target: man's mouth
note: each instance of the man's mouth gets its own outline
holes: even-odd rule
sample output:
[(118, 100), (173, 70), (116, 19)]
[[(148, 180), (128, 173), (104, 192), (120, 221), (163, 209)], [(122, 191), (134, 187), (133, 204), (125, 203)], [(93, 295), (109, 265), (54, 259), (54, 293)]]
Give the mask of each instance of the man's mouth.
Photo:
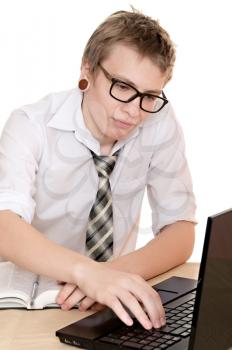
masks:
[(122, 120), (116, 119), (114, 119), (115, 124), (119, 127), (122, 128), (127, 129), (125, 128), (130, 128), (134, 126), (134, 124), (126, 122)]

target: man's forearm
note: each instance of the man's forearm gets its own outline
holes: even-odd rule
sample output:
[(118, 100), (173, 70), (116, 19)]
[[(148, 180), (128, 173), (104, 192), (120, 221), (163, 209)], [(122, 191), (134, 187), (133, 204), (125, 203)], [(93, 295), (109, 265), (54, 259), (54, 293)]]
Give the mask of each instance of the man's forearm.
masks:
[(76, 274), (77, 266), (79, 270), (83, 263), (90, 262), (90, 259), (64, 247), (55, 243), (47, 238), (40, 232), (31, 225), (27, 223), (16, 214), (8, 210), (0, 211), (0, 254), (4, 259), (9, 260), (27, 270), (29, 270), (35, 273), (47, 276), (54, 279), (72, 283), (76, 283)]
[(147, 280), (185, 262), (191, 255), (194, 244), (195, 231), (193, 223), (185, 221), (179, 221), (164, 228), (158, 236), (152, 240), (145, 246), (131, 253), (117, 258), (109, 263), (113, 268), (137, 274)]

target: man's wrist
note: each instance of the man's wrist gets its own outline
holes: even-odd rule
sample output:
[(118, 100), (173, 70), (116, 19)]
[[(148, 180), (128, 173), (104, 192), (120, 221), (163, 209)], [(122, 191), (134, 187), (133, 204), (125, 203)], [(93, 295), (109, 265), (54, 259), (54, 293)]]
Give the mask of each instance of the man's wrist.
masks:
[(80, 260), (77, 262), (75, 264), (73, 268), (72, 276), (74, 283), (78, 286), (83, 286), (84, 283), (86, 278), (88, 277), (90, 272), (92, 271), (97, 267), (98, 263), (87, 257), (83, 256), (82, 256)]

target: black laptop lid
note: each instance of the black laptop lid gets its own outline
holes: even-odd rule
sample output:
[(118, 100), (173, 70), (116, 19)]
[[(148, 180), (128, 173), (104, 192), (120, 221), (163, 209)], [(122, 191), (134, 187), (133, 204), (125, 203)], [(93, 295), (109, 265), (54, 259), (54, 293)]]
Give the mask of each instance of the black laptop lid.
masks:
[(208, 218), (205, 241), (203, 250), (201, 267), (199, 275), (199, 279), (200, 283), (195, 306), (196, 313), (193, 320), (193, 329), (190, 350), (229, 350), (232, 346), (232, 210), (227, 211)]

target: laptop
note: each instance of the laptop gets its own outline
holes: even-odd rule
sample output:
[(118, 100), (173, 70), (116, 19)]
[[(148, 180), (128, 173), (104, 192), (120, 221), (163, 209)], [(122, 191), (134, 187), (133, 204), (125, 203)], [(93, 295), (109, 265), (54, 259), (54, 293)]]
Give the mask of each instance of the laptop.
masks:
[(135, 319), (133, 326), (129, 327), (122, 323), (112, 311), (107, 308), (61, 329), (56, 332), (61, 342), (86, 349), (97, 350), (130, 350), (134, 349), (151, 350), (161, 349), (176, 350), (232, 350), (232, 209), (209, 217), (207, 221), (206, 232), (198, 281), (174, 276), (152, 287), (159, 292), (166, 311), (167, 324), (159, 329), (145, 330)]

